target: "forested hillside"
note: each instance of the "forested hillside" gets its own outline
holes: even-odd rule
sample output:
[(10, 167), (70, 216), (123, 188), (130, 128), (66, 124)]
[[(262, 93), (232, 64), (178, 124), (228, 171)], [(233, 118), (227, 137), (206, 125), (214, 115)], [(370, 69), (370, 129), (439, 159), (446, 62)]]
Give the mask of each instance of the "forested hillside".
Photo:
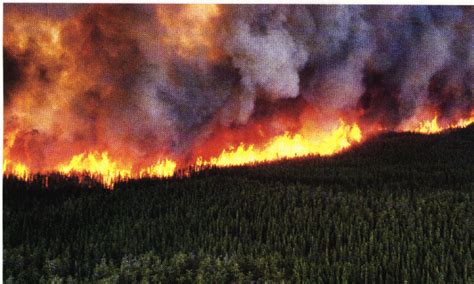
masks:
[(386, 133), (335, 157), (308, 157), (260, 165), (222, 169), (208, 169), (192, 173), (190, 177), (161, 180), (144, 179), (118, 183), (112, 191), (93, 183), (78, 183), (77, 179), (54, 175), (48, 176), (48, 188), (44, 187), (46, 177), (38, 176), (29, 183), (5, 176), (3, 181), (4, 263), (4, 281), (9, 282), (32, 283), (62, 280), (66, 283), (101, 280), (115, 282), (188, 282), (217, 283), (267, 280), (318, 283), (370, 282), (449, 283), (473, 283), (473, 259), (474, 126), (430, 136), (410, 133)]

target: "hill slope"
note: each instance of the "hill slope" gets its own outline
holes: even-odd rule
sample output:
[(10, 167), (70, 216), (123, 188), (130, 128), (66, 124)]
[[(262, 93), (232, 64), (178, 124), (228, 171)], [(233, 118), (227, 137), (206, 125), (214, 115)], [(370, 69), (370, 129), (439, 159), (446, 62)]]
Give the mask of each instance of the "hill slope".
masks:
[(388, 133), (375, 138), (347, 152), (331, 158), (301, 158), (262, 165), (223, 169), (214, 169), (193, 173), (189, 179), (141, 180), (117, 184), (115, 191), (104, 190), (98, 185), (89, 188), (73, 180), (51, 175), (48, 190), (41, 187), (43, 176), (28, 184), (8, 177), (4, 180), (4, 280), (30, 282), (58, 280), (83, 281), (109, 280), (113, 281), (194, 282), (225, 282), (253, 280), (281, 280), (319, 282), (384, 282), (468, 282), (472, 282), (472, 226), (474, 182), (474, 126), (431, 136), (406, 133)]

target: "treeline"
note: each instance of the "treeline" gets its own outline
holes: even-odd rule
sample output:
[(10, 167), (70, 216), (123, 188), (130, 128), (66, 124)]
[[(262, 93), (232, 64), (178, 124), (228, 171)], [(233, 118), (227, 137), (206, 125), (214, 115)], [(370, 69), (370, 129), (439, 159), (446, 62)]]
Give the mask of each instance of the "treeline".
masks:
[(30, 183), (4, 176), (4, 281), (13, 283), (60, 282), (69, 283), (102, 281), (107, 282), (218, 283), (259, 281), (326, 283), (341, 283), (350, 282), (469, 283), (473, 282), (472, 227), (474, 182), (474, 128), (469, 128), (442, 135), (386, 134), (339, 156), (330, 158), (304, 158), (254, 166), (193, 172), (189, 178), (173, 178), (165, 180), (144, 179), (117, 183), (114, 190), (103, 189), (100, 184), (56, 175), (48, 177), (47, 188), (44, 176), (37, 176)]

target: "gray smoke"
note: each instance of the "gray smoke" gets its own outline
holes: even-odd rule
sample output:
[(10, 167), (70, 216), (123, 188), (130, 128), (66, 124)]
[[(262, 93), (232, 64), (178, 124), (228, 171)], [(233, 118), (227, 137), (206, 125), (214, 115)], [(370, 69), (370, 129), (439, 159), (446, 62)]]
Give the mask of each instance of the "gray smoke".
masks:
[[(79, 17), (78, 32), (63, 31), (64, 41), (78, 54), (85, 67), (100, 65), (104, 76), (94, 78), (98, 85), (92, 90), (84, 90), (93, 96), (78, 95), (72, 106), (78, 109), (88, 100), (96, 100), (105, 113), (94, 110), (85, 119), (83, 110), (75, 114), (87, 133), (105, 130), (87, 125), (97, 123), (89, 117), (106, 117), (106, 135), (96, 135), (130, 149), (131, 155), (144, 158), (161, 149), (178, 157), (189, 153), (197, 141), (201, 142), (212, 136), (214, 126), (233, 128), (243, 127), (254, 119), (260, 103), (277, 105), (279, 101), (301, 97), (308, 104), (324, 111), (327, 119), (337, 121), (337, 112), (358, 112), (356, 119), (364, 123), (377, 123), (393, 129), (414, 116), (419, 108), (429, 107), (436, 110), (442, 119), (448, 120), (465, 116), (474, 109), (473, 93), (474, 55), (473, 41), (474, 17), (472, 7), (402, 6), (254, 5), (220, 6), (217, 16), (209, 20), (208, 31), (192, 30), (193, 19), (183, 20), (180, 29), (162, 23), (177, 18), (186, 10), (180, 5), (95, 5), (73, 6), (63, 5), (43, 6), (6, 4), (5, 15), (14, 9), (24, 13), (37, 12), (55, 19)], [(20, 78), (28, 60), (26, 55), (19, 56), (4, 48), (6, 56), (5, 72), (14, 71)], [(175, 44), (180, 42), (180, 33), (188, 27), (190, 34), (210, 38), (208, 42), (198, 37), (196, 42), (185, 43), (193, 47), (183, 51)], [(16, 91), (24, 82), (19, 78), (6, 78), (6, 98), (16, 95)], [(115, 91), (115, 97), (103, 94), (109, 86)], [(291, 112), (296, 118), (301, 110), (296, 107)], [(89, 46), (92, 53), (84, 53), (84, 46)], [(12, 120), (7, 110), (6, 121)], [(72, 137), (84, 137), (85, 133), (81, 133)], [(76, 42), (87, 42), (80, 47)], [(41, 133), (46, 136), (55, 134)], [(215, 57), (208, 55), (218, 53)]]

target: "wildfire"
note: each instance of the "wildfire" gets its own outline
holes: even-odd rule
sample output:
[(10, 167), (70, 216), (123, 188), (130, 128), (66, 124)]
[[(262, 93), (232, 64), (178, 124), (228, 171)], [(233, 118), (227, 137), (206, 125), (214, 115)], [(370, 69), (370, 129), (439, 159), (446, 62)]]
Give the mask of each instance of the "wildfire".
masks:
[[(198, 168), (205, 166), (223, 167), (253, 164), (281, 159), (314, 155), (326, 156), (335, 154), (349, 147), (355, 143), (359, 143), (363, 138), (362, 131), (356, 123), (348, 124), (341, 120), (338, 127), (328, 132), (314, 133), (310, 135), (306, 134), (302, 131), (293, 135), (286, 132), (282, 135), (273, 138), (262, 146), (248, 145), (242, 143), (238, 146), (225, 149), (217, 156), (206, 159), (199, 156), (193, 164)], [(90, 152), (73, 156), (68, 163), (59, 165), (53, 170), (66, 175), (87, 174), (100, 181), (110, 189), (116, 181), (131, 178), (156, 177), (171, 177), (175, 174), (177, 167), (177, 162), (170, 159), (160, 159), (153, 165), (133, 171), (129, 163), (124, 163), (112, 160), (107, 152)], [(443, 128), (438, 123), (438, 119), (436, 115), (433, 119), (420, 122), (412, 131), (429, 134), (438, 133), (448, 128), (465, 127), (474, 122), (474, 116), (459, 121)], [(3, 173), (14, 175), (21, 179), (28, 180), (32, 173), (28, 166), (20, 162), (14, 162), (8, 159), (4, 159), (3, 166)]]
[(173, 12), (160, 6), (156, 8), (158, 20), (162, 26), (166, 27), (164, 35), (160, 37), (164, 45), (171, 48), (171, 52), (175, 53), (181, 57), (190, 60), (197, 58), (203, 54), (210, 60), (216, 60), (220, 55), (220, 50), (214, 46), (212, 34), (214, 27), (212, 20), (219, 16), (219, 9), (217, 5), (209, 5), (203, 4), (197, 5), (193, 4), (180, 7)]
[(262, 148), (257, 148), (253, 145), (246, 146), (245, 144), (241, 144), (236, 148), (232, 148), (225, 150), (218, 156), (205, 161), (200, 157), (195, 164), (198, 166), (215, 166), (222, 167), (249, 164), (294, 157), (304, 156), (313, 154), (326, 155), (330, 155), (338, 152), (350, 146), (352, 143), (361, 141), (362, 137), (361, 131), (357, 124), (348, 125), (341, 121), (339, 127), (333, 131), (329, 133), (319, 135), (314, 139), (305, 138), (302, 134), (296, 134), (292, 136), (287, 132), (280, 136), (275, 137)]
[(15, 176), (18, 178), (25, 180), (29, 180), (31, 175), (30, 176), (31, 171), (30, 170), (25, 164), (21, 163), (15, 163), (7, 159), (4, 159), (3, 164), (3, 174), (7, 173)]
[(59, 166), (58, 171), (66, 175), (77, 173), (87, 173), (100, 180), (107, 186), (111, 186), (116, 180), (131, 177), (131, 167), (127, 167), (122, 165), (118, 165), (118, 163), (110, 160), (106, 151), (100, 154), (98, 153), (81, 154), (74, 156), (68, 164)]
[[(177, 165), (175, 161), (169, 159), (161, 160), (153, 165), (138, 171), (138, 175), (133, 172), (131, 166), (111, 160), (107, 152), (92, 152), (88, 153), (83, 153), (73, 156), (69, 162), (55, 167), (51, 172), (58, 172), (67, 176), (78, 175), (82, 175), (86, 174), (101, 182), (108, 188), (112, 188), (114, 183), (119, 180), (124, 180), (132, 178), (155, 177), (169, 177), (173, 176)], [(32, 172), (25, 164), (18, 162), (13, 162), (8, 159), (4, 159), (3, 166), (3, 173), (9, 175), (13, 175), (23, 180), (30, 180)]]
[(441, 129), (443, 128), (439, 127), (437, 120), (437, 116), (436, 116), (431, 120), (424, 121), (419, 123), (419, 127), (414, 130), (414, 132), (416, 132), (428, 134), (437, 133), (443, 130)]
[(474, 111), (471, 115), (471, 117), (466, 119), (460, 119), (457, 123), (453, 124), (450, 125), (450, 128), (464, 128), (473, 123), (474, 123)]
[[(411, 120), (402, 115), (403, 99), (386, 91), (404, 88), (385, 84), (385, 75), (361, 65), (365, 58), (357, 59), (360, 50), (343, 50), (350, 55), (343, 65), (314, 66), (310, 61), (324, 55), (326, 48), (313, 48), (316, 29), (310, 28), (314, 21), (309, 16), (308, 29), (301, 30), (306, 19), (285, 15), (291, 11), (267, 11), (255, 14), (250, 10), (214, 5), (162, 5), (141, 7), (132, 5), (86, 5), (62, 16), (45, 14), (39, 9), (9, 5), (4, 21), (4, 68), (6, 67), (4, 116), (3, 173), (27, 180), (35, 173), (58, 172), (68, 176), (86, 174), (111, 187), (117, 180), (147, 177), (173, 177), (181, 168), (222, 167), (251, 164), (310, 155), (332, 155), (350, 147), (375, 133), (392, 129), (430, 134), (452, 128), (465, 127), (474, 122), (474, 112), (468, 117), (464, 111), (472, 106), (468, 90), (449, 78), (449, 69), (429, 72), (441, 76), (439, 81), (435, 76), (428, 82), (434, 94), (420, 104)], [(333, 52), (327, 52), (329, 57), (321, 62), (330, 62)], [(332, 79), (334, 70), (344, 72)], [(356, 97), (360, 89), (366, 92)]]
[[(249, 164), (314, 154), (329, 155), (336, 153), (350, 146), (354, 143), (360, 142), (362, 138), (361, 130), (357, 124), (349, 125), (341, 121), (339, 126), (331, 132), (325, 133), (320, 133), (314, 137), (306, 137), (299, 133), (291, 135), (287, 132), (280, 136), (274, 137), (262, 147), (256, 147), (242, 143), (236, 148), (224, 149), (219, 156), (205, 160), (200, 156), (195, 162), (195, 166), (213, 166), (222, 167)], [(111, 160), (107, 152), (90, 152), (73, 156), (69, 163), (57, 166), (54, 170), (66, 175), (81, 174), (85, 173), (99, 180), (107, 187), (112, 187), (116, 180), (138, 177), (170, 177), (174, 175), (177, 165), (175, 161), (168, 159), (160, 160), (155, 164), (135, 172), (127, 164)], [(3, 167), (3, 173), (10, 173), (23, 179), (28, 179), (31, 172), (27, 166), (21, 163), (15, 163), (5, 160)]]
[(168, 159), (163, 160), (157, 162), (157, 163), (151, 166), (146, 168), (139, 171), (139, 176), (140, 178), (145, 177), (169, 177), (173, 176), (176, 168), (176, 162), (173, 161)]
[(469, 118), (465, 118), (461, 119), (454, 123), (445, 126), (441, 126), (438, 121), (438, 115), (435, 115), (432, 120), (427, 120), (419, 122), (417, 127), (413, 129), (409, 127), (405, 127), (405, 131), (409, 131), (426, 134), (433, 134), (441, 132), (447, 129), (458, 128), (464, 128), (473, 123), (474, 123), (474, 111)]

